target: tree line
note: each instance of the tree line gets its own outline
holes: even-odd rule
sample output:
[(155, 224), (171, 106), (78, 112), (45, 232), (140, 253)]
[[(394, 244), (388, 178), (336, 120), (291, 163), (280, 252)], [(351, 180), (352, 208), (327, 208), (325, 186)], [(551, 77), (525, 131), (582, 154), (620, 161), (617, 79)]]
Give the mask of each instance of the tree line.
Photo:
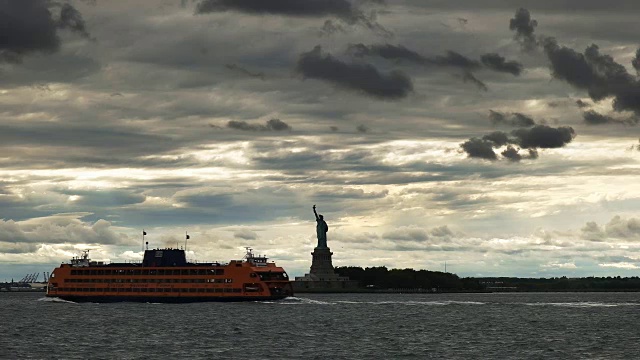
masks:
[(359, 287), (371, 289), (419, 289), (441, 291), (489, 291), (493, 292), (512, 291), (526, 292), (524, 291), (640, 291), (640, 277), (622, 277), (618, 276), (612, 277), (595, 277), (573, 278), (562, 277), (540, 278), (494, 277), (470, 277), (460, 278), (456, 274), (437, 271), (406, 269), (389, 269), (384, 266), (378, 267), (365, 267), (345, 266), (335, 268), (335, 272), (341, 276), (345, 276), (358, 282)]

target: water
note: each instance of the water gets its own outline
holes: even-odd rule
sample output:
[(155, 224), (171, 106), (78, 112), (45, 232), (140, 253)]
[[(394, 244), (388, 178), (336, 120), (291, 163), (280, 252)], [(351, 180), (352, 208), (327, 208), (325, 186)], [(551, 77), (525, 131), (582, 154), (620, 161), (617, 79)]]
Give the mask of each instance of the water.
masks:
[(640, 293), (512, 293), (490, 294), (303, 294), (277, 302), (166, 304), (121, 303), (113, 304), (72, 303), (47, 299), (36, 293), (0, 293), (0, 359), (364, 359), (625, 359), (637, 357), (640, 352)]

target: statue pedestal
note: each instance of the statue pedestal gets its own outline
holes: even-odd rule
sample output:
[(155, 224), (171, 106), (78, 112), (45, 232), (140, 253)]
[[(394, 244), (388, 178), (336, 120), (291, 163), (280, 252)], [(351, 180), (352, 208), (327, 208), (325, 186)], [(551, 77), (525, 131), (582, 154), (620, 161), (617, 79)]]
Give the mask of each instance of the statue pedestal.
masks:
[(333, 254), (328, 247), (316, 247), (312, 253), (312, 263), (309, 274), (314, 278), (318, 280), (325, 281), (334, 281), (338, 279), (337, 273), (336, 275), (332, 263), (332, 256)]

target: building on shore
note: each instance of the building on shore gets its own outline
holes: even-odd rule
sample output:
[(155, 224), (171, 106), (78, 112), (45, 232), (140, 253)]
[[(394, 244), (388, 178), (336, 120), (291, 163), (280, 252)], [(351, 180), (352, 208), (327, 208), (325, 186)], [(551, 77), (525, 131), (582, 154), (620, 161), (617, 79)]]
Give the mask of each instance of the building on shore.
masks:
[(326, 234), (328, 230), (328, 225), (323, 221), (323, 216), (316, 213), (314, 204), (314, 214), (316, 215), (318, 244), (312, 253), (312, 264), (309, 272), (301, 277), (296, 277), (293, 283), (294, 292), (336, 292), (352, 290), (357, 288), (357, 282), (351, 280), (347, 277), (340, 276), (335, 273), (332, 263), (332, 256), (333, 254), (327, 244)]

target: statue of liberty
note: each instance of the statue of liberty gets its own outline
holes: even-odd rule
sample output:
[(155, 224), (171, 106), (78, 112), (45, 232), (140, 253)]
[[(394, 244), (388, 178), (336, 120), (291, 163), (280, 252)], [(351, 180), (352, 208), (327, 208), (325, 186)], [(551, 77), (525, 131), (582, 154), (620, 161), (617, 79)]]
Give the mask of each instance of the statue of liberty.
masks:
[(316, 211), (316, 205), (313, 205), (313, 209), (316, 219), (317, 224), (316, 228), (318, 241), (317, 246), (319, 248), (327, 248), (327, 236), (326, 234), (328, 230), (328, 226), (323, 219), (323, 215), (318, 215)]

